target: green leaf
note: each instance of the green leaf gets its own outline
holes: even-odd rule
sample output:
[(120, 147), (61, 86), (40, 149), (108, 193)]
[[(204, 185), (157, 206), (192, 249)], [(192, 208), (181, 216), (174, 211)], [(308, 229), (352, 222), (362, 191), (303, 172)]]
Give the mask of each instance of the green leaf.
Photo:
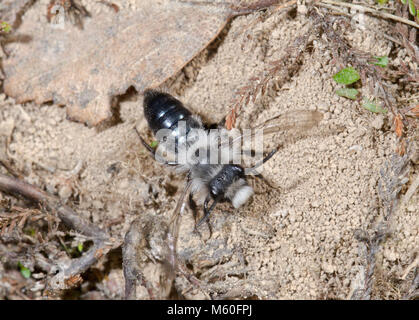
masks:
[(372, 64), (382, 67), (386, 67), (388, 64), (388, 57), (386, 56), (375, 56), (373, 57), (377, 60), (376, 62), (372, 62)]
[(387, 110), (383, 108), (379, 105), (372, 101), (364, 97), (362, 106), (366, 109), (372, 112), (377, 113), (387, 113)]
[(1, 21), (0, 24), (0, 30), (1, 32), (5, 32), (7, 33), (11, 31), (11, 27), (10, 24), (6, 23), (8, 22)]
[(77, 247), (77, 249), (81, 254), (83, 251), (83, 244), (81, 243), (79, 243)]
[(341, 70), (333, 76), (333, 78), (337, 83), (342, 84), (348, 85), (353, 83), (359, 80), (360, 76), (358, 72), (352, 67), (348, 67)]
[(26, 228), (25, 230), (24, 228), (24, 232), (27, 236), (28, 235), (32, 237), (35, 237), (36, 233), (36, 230), (33, 228)]
[(18, 262), (18, 266), (22, 275), (25, 279), (27, 279), (31, 277), (31, 271), (27, 268), (20, 262)]
[(411, 14), (411, 15), (415, 16), (416, 14), (416, 10), (415, 6), (413, 2), (413, 0), (408, 0), (409, 7), (409, 11)]
[(401, 0), (402, 4), (406, 4), (406, 1), (408, 0)]
[(150, 145), (152, 148), (156, 148), (158, 144), (158, 141), (154, 141), (153, 142), (152, 141)]
[(354, 100), (356, 100), (358, 93), (359, 93), (358, 90), (351, 88), (344, 88), (336, 90), (336, 94), (342, 97), (345, 97)]
[(389, 1), (387, 0), (376, 0), (377, 3), (381, 5), (383, 5), (387, 3)]

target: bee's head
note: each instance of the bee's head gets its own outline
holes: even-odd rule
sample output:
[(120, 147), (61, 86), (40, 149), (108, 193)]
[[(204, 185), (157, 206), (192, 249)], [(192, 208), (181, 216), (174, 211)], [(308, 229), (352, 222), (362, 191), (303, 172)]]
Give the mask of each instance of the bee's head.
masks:
[[(253, 194), (253, 189), (246, 183), (244, 168), (238, 165), (227, 164), (223, 166), (213, 178), (209, 182), (209, 193), (204, 202), (204, 216), (197, 224), (198, 228), (203, 222), (207, 220), (211, 212), (215, 207), (217, 203), (223, 200), (229, 200), (236, 209), (245, 203), (246, 203)], [(213, 198), (213, 203), (209, 206), (210, 199)]]
[(209, 186), (210, 193), (212, 198), (220, 200), (225, 199), (229, 200), (236, 209), (245, 203), (246, 203), (253, 194), (253, 188), (248, 185), (245, 176), (243, 167), (236, 165), (229, 164), (224, 166), (216, 176), (210, 181)]

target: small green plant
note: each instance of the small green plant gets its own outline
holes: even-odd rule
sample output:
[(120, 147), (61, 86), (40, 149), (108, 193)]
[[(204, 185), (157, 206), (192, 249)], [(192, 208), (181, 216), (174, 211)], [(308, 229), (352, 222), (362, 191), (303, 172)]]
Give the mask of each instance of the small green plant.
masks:
[(27, 279), (31, 277), (31, 271), (27, 268), (20, 262), (18, 262), (18, 267), (20, 271), (20, 272), (25, 279)]
[(415, 19), (419, 21), (419, 9), (416, 8), (413, 0), (399, 0), (402, 1), (400, 2), (404, 4), (408, 3), (409, 11), (409, 13), (415, 17), (417, 18)]
[(35, 237), (36, 233), (36, 230), (33, 228), (26, 228), (23, 230), (26, 235), (33, 237)]
[[(400, 0), (401, 3), (405, 5), (407, 3), (408, 3), (409, 13), (413, 16), (417, 18), (415, 19), (419, 21), (419, 9), (417, 9), (415, 5), (414, 0)], [(381, 5), (383, 5), (387, 3), (389, 1), (387, 0), (376, 0), (377, 3)]]
[(79, 243), (77, 247), (77, 249), (79, 252), (80, 253), (84, 252), (83, 251), (83, 243)]
[(10, 24), (6, 23), (8, 22), (0, 21), (0, 32), (4, 32), (7, 33), (11, 31), (11, 27)]
[(374, 56), (374, 59), (376, 59), (376, 61), (369, 62), (373, 64), (384, 68), (387, 67), (389, 61), (387, 56)]
[[(340, 84), (349, 85), (353, 84), (361, 78), (357, 70), (352, 67), (348, 67), (341, 70), (333, 76), (334, 81)], [(362, 107), (372, 112), (377, 113), (385, 113), (388, 111), (385, 109), (375, 101), (372, 101), (365, 97), (363, 97)], [(336, 90), (336, 94), (342, 97), (354, 100), (358, 99), (359, 92), (357, 89), (345, 87), (340, 89)], [(375, 56), (376, 61), (369, 62), (375, 65), (382, 67), (386, 67), (388, 64), (388, 57), (384, 56), (380, 57)]]
[[(356, 70), (352, 67), (348, 67), (341, 70), (333, 76), (334, 81), (339, 84), (348, 85), (350, 85), (354, 83), (360, 79), (360, 76), (357, 70)], [(359, 93), (357, 89), (345, 87), (346, 88), (341, 88), (336, 91), (336, 94), (342, 97), (348, 98), (354, 100), (356, 100)]]
[(357, 70), (356, 70), (352, 67), (348, 67), (341, 70), (333, 76), (333, 78), (336, 82), (340, 84), (349, 85), (354, 83), (360, 79), (360, 76)]
[(372, 101), (364, 97), (363, 100), (362, 107), (372, 112), (377, 113), (387, 113), (387, 110), (385, 109), (374, 101)]
[(150, 145), (153, 149), (157, 147), (158, 143), (158, 141), (152, 141)]
[(336, 89), (336, 94), (342, 97), (345, 97), (354, 100), (356, 100), (359, 93), (360, 92), (356, 89), (352, 88), (342, 88), (337, 90)]

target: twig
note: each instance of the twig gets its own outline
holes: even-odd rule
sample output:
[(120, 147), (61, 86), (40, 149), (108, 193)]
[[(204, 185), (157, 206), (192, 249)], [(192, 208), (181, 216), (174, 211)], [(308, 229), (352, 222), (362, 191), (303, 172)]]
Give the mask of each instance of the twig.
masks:
[(154, 300), (155, 298), (152, 289), (145, 280), (139, 267), (138, 263), (141, 257), (138, 256), (140, 251), (138, 247), (143, 243), (146, 237), (145, 231), (142, 225), (143, 219), (140, 217), (133, 222), (125, 236), (122, 249), (123, 261), (123, 269), (125, 281), (125, 299), (130, 300), (136, 300), (136, 288), (138, 280), (147, 289), (150, 299)]
[(388, 40), (389, 40), (401, 46), (402, 46), (402, 43), (393, 37), (388, 35), (384, 33), (382, 33), (382, 36)]
[(383, 12), (367, 7), (358, 4), (354, 4), (340, 1), (326, 0), (321, 0), (321, 2), (317, 3), (317, 5), (322, 6), (323, 3), (340, 6), (349, 8), (356, 9), (362, 12), (367, 12), (380, 17), (389, 19), (409, 25), (419, 29), (419, 25), (413, 21), (391, 14)]
[(381, 178), (378, 184), (378, 195), (381, 199), (384, 210), (383, 219), (374, 230), (374, 233), (371, 237), (366, 231), (358, 230), (355, 235), (356, 239), (365, 243), (367, 251), (366, 258), (366, 263), (365, 280), (363, 288), (354, 291), (351, 299), (360, 299), (367, 300), (371, 299), (373, 286), (374, 274), (376, 267), (376, 255), (380, 248), (383, 242), (390, 233), (390, 220), (398, 208), (398, 204), (399, 194), (403, 186), (408, 180), (407, 176), (409, 172), (409, 158), (407, 153), (402, 157), (397, 154), (393, 154), (380, 171)]
[(72, 228), (87, 236), (92, 237), (94, 244), (81, 258), (72, 260), (71, 264), (65, 268), (58, 266), (58, 273), (53, 276), (49, 281), (50, 289), (57, 290), (67, 289), (71, 287), (80, 280), (80, 274), (88, 269), (91, 265), (95, 263), (113, 247), (116, 245), (116, 240), (109, 237), (107, 233), (98, 227), (86, 221), (80, 217), (69, 207), (61, 203), (59, 199), (50, 194), (41, 190), (34, 186), (14, 178), (0, 174), (0, 191), (16, 195), (20, 195), (45, 207), (49, 210), (57, 213), (62, 222), (70, 228)]
[(1, 159), (0, 160), (0, 165), (4, 167), (8, 172), (16, 178), (19, 177), (19, 173), (17, 173), (9, 162), (9, 161)]
[[(228, 7), (232, 10), (231, 17), (235, 17), (252, 13), (269, 8), (278, 4), (279, 0), (263, 0), (255, 1), (246, 6), (246, 5), (241, 6), (240, 4), (236, 5), (233, 3), (224, 2), (204, 1), (198, 1), (189, 0), (185, 1), (178, 1), (181, 3), (197, 6), (221, 6)], [(289, 1), (289, 3), (295, 4), (296, 0)], [(287, 6), (288, 2), (283, 5)]]
[(406, 268), (404, 273), (401, 278), (403, 280), (405, 280), (410, 272), (412, 270), (418, 267), (419, 265), (419, 254), (414, 261)]
[(337, 13), (336, 14), (346, 15), (344, 16), (351, 17), (352, 19), (352, 15), (348, 13), (343, 11), (345, 9), (341, 9), (338, 7), (324, 3), (318, 3), (319, 6), (332, 10), (333, 10)]

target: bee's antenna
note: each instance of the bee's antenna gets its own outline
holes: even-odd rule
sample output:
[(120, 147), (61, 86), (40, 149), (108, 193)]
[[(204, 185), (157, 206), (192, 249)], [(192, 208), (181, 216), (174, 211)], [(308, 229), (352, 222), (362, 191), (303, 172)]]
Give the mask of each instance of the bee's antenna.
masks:
[(135, 128), (135, 130), (137, 133), (137, 134), (140, 139), (140, 140), (143, 145), (153, 157), (154, 159), (155, 157), (155, 151), (143, 138), (137, 128)]
[(278, 148), (277, 148), (273, 150), (261, 161), (255, 164), (256, 165), (250, 168), (245, 168), (249, 170), (250, 170), (251, 173), (256, 175), (260, 174), (255, 170), (263, 164), (265, 163), (273, 157), (278, 150)]
[(204, 222), (208, 220), (210, 214), (220, 199), (220, 198), (217, 197), (213, 202), (209, 209), (208, 210), (208, 205), (211, 198), (210, 194), (208, 194), (204, 202), (204, 217), (197, 223), (196, 228), (197, 228)]
[(277, 148), (273, 150), (262, 160), (262, 161), (256, 168), (261, 165), (263, 164), (272, 158), (274, 154), (278, 151), (278, 148)]
[[(143, 145), (148, 151), (155, 160), (156, 158), (156, 150), (147, 143), (144, 139), (139, 132), (137, 128), (135, 128), (135, 132), (136, 130), (138, 137), (139, 135), (140, 140)], [(179, 164), (175, 162), (165, 161), (163, 164), (171, 166), (175, 166)]]

